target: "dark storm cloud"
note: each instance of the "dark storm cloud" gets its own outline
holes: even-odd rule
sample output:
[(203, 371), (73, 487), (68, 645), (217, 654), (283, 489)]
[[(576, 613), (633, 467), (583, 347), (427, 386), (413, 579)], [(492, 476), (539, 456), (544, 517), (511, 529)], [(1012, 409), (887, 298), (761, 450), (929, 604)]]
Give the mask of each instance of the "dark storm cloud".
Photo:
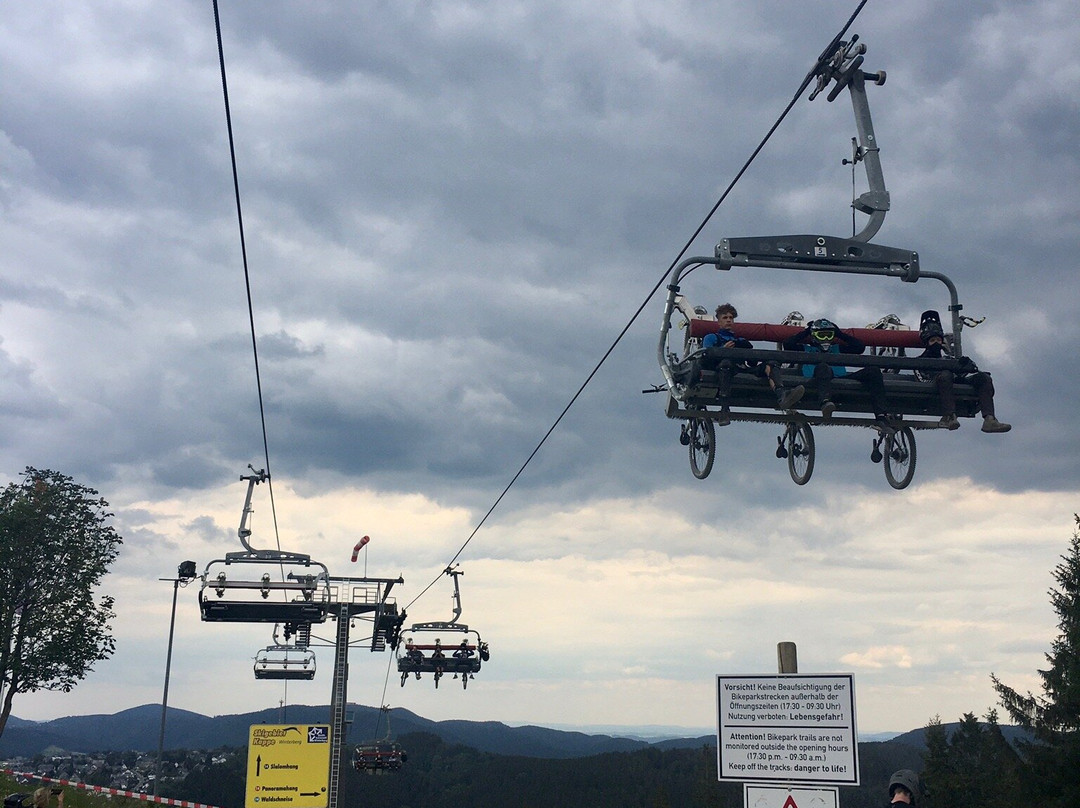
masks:
[[(457, 490), (478, 506), (508, 480), (591, 370), (779, 111), (841, 21), (840, 11), (786, 5), (718, 14), (694, 4), (618, 17), (569, 5), (519, 8), (477, 4), (409, 4), (334, 10), (237, 4), (222, 13), (254, 305), (274, 466), (283, 475), (322, 469), (447, 494)], [(4, 192), (21, 232), (6, 296), (33, 320), (74, 305), (83, 328), (64, 328), (70, 349), (10, 354), (12, 367), (75, 366), (62, 399), (52, 380), (37, 394), (77, 404), (77, 433), (53, 433), (80, 464), (146, 463), (158, 485), (198, 486), (262, 454), (258, 413), (211, 17), (202, 3), (176, 6), (173, 25), (151, 24), (134, 9), (122, 21), (81, 11), (84, 31), (46, 72), (38, 51), (8, 49), (4, 64), (18, 89), (5, 105), (6, 163), (18, 164), (20, 185)], [(1075, 485), (1075, 439), (1068, 396), (1077, 331), (1070, 295), (1039, 292), (1040, 285), (1073, 290), (1071, 251), (1076, 241), (1076, 118), (1060, 82), (1037, 81), (1050, 53), (1072, 60), (1052, 36), (1036, 55), (986, 34), (993, 18), (974, 10), (944, 18), (929, 5), (868, 8), (855, 28), (869, 45), (868, 69), (889, 69), (889, 83), (869, 89), (894, 207), (878, 240), (912, 248), (956, 279), (968, 311), (990, 319), (967, 339), (980, 365), (995, 372), (1002, 416), (1018, 424), (1004, 439), (982, 436), (971, 422), (958, 435), (927, 435), (918, 479), (972, 472), (1004, 488)], [(659, 398), (639, 393), (656, 380), (657, 297), (642, 315), (519, 483), (535, 496), (588, 497), (592, 492), (637, 493), (687, 477), (685, 452)], [(707, 254), (721, 235), (822, 230), (843, 233), (848, 220), (850, 105), (802, 100), (692, 250)], [(784, 278), (743, 278), (732, 273), (700, 285), (700, 303), (734, 298), (748, 319), (771, 319), (795, 307), (872, 319), (895, 308), (910, 323), (926, 305), (942, 307), (934, 293), (799, 286)], [(723, 448), (782, 485), (768, 428), (723, 429)], [(839, 480), (863, 473), (863, 437), (829, 432)], [(39, 15), (29, 10), (7, 22), (8, 35), (52, 39)], [(88, 369), (118, 363), (125, 369), (104, 385)], [(34, 245), (47, 243), (51, 259), (33, 271)], [(1025, 43), (1045, 18), (1037, 15), (1015, 37)], [(1016, 346), (1024, 346), (1024, 361), (1002, 361)], [(92, 449), (71, 439), (89, 433), (98, 437)]]

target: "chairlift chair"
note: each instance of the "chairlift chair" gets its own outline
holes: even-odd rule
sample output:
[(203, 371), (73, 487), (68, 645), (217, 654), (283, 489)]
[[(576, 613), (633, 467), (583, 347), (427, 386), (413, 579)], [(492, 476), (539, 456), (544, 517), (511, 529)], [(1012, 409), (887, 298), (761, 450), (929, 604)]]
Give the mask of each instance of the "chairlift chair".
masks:
[[(717, 426), (746, 421), (780, 425), (775, 456), (786, 460), (792, 481), (801, 485), (809, 481), (814, 469), (815, 449), (814, 427), (826, 425), (865, 427), (874, 431), (870, 460), (882, 463), (890, 486), (901, 490), (912, 481), (916, 460), (915, 431), (943, 428), (941, 404), (933, 383), (922, 379), (945, 370), (960, 375), (970, 367), (964, 359), (907, 357), (905, 349), (921, 347), (918, 333), (900, 328), (899, 318), (889, 315), (867, 329), (842, 329), (872, 348), (869, 354), (806, 353), (758, 348), (701, 347), (706, 334), (720, 330), (717, 321), (683, 294), (681, 283), (692, 270), (711, 265), (722, 271), (750, 268), (874, 276), (912, 283), (933, 278), (946, 286), (952, 328), (944, 337), (954, 357), (962, 357), (961, 331), (978, 323), (962, 315), (956, 287), (946, 275), (922, 269), (917, 252), (871, 243), (890, 207), (865, 91), (865, 83), (884, 84), (884, 73), (866, 74), (861, 69), (865, 47), (854, 37), (820, 59), (812, 99), (835, 81), (828, 100), (849, 89), (860, 139), (855, 161), (864, 163), (870, 189), (852, 202), (855, 209), (871, 216), (862, 231), (849, 239), (819, 235), (792, 235), (721, 239), (713, 256), (688, 257), (671, 271), (657, 355), (665, 382), (645, 391), (667, 393), (666, 415), (683, 421), (679, 441), (688, 448), (692, 473), (701, 480), (710, 474), (715, 459)], [(875, 417), (869, 393), (857, 379), (833, 377), (831, 400), (841, 407), (833, 418), (813, 412), (822, 403), (811, 389), (789, 410), (776, 410), (777, 400), (766, 379), (743, 367), (767, 361), (776, 362), (785, 386), (790, 388), (804, 382), (801, 366), (812, 364), (880, 368), (884, 380), (888, 414), (884, 420)], [(756, 343), (781, 343), (801, 330), (803, 316), (793, 311), (781, 325), (735, 322), (734, 334)], [(980, 406), (973, 384), (955, 381), (957, 417), (975, 417)], [(677, 312), (683, 318), (672, 328)], [(675, 338), (682, 328), (681, 346)]]
[(422, 673), (432, 673), (436, 689), (443, 675), (450, 673), (455, 679), (460, 678), (463, 689), (467, 689), (468, 683), (480, 670), (483, 662), (490, 659), (489, 645), (481, 639), (479, 632), (457, 621), (462, 611), (458, 578), (464, 572), (448, 567), (443, 573), (452, 576), (454, 584), (454, 615), (450, 621), (417, 623), (402, 632), (402, 640), (396, 648), (398, 673), (403, 687), (411, 674), (420, 680)]
[(329, 573), (325, 565), (312, 560), (309, 555), (275, 550), (256, 549), (248, 542), (251, 534), (248, 522), (252, 510), (251, 501), (254, 487), (269, 478), (265, 471), (253, 469), (254, 474), (240, 478), (249, 483), (238, 533), (244, 552), (226, 553), (224, 558), (211, 561), (202, 574), (199, 595), (200, 610), (203, 621), (240, 622), (258, 622), (300, 624), (322, 623), (326, 620), (330, 602)]
[(257, 652), (254, 664), (254, 674), (256, 679), (282, 680), (313, 680), (316, 672), (316, 655), (311, 649), (285, 645), (271, 645)]
[(383, 705), (380, 709), (386, 715), (387, 727), (387, 733), (383, 738), (362, 743), (356, 746), (353, 760), (355, 769), (370, 775), (396, 771), (407, 761), (407, 754), (399, 742), (393, 740), (390, 725), (390, 709), (389, 705)]

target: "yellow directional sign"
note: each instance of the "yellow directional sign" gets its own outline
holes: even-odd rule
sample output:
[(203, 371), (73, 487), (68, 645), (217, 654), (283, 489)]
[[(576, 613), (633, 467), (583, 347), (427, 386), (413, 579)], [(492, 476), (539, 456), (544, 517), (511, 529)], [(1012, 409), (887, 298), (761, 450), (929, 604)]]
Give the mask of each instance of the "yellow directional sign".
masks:
[(245, 808), (325, 808), (328, 804), (328, 788), (330, 753), (330, 729), (328, 725), (287, 724), (283, 725), (254, 725), (250, 727), (246, 785)]

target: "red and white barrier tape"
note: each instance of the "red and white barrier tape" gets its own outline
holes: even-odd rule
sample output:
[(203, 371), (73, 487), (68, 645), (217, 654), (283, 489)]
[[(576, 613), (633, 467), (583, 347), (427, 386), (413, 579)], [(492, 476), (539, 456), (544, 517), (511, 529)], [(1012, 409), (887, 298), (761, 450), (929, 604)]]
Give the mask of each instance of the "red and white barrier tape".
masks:
[(216, 808), (218, 807), (195, 802), (158, 797), (148, 794), (104, 787), (63, 779), (46, 777), (31, 773), (2, 769), (1, 772), (10, 776), (30, 778), (45, 783), (62, 785), (108, 795), (126, 797), (178, 808)]

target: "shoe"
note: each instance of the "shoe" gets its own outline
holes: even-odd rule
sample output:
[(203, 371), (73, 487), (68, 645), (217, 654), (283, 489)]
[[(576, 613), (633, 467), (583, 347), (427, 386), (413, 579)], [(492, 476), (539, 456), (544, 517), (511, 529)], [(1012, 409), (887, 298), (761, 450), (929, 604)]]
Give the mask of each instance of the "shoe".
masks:
[(952, 431), (960, 428), (960, 423), (954, 413), (943, 415), (938, 424), (939, 428), (944, 428)]
[(894, 431), (896, 427), (892, 420), (888, 415), (878, 413), (874, 415), (873, 423), (879, 430), (890, 431)]
[(836, 410), (836, 405), (830, 400), (827, 399), (822, 402), (820, 407), (823, 419), (829, 419)]
[(781, 410), (787, 410), (793, 408), (795, 404), (801, 400), (805, 392), (805, 388), (802, 384), (789, 389), (779, 387), (776, 389), (777, 401), (777, 408)]
[(729, 408), (725, 405), (721, 410), (715, 420), (715, 426), (724, 426), (731, 423)]
[(983, 423), (981, 431), (988, 433), (1003, 433), (1011, 430), (1011, 424), (1000, 422), (994, 415), (989, 415), (984, 417)]

